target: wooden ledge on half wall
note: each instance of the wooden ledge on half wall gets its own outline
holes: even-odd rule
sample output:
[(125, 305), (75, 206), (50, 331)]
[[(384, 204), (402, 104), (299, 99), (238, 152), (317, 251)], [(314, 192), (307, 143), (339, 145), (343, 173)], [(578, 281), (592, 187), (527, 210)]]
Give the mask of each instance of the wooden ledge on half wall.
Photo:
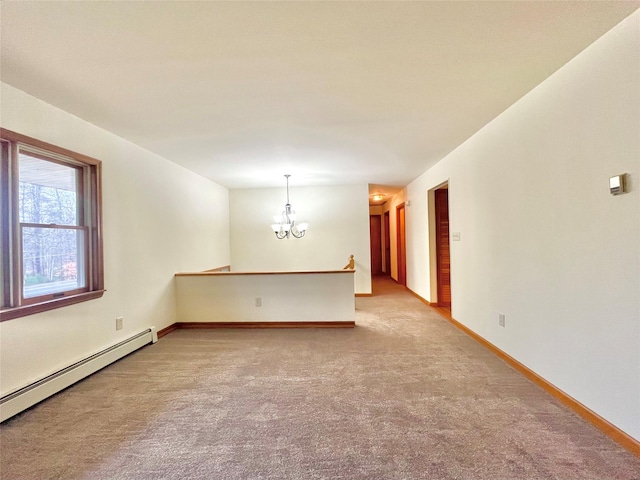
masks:
[(295, 271), (227, 271), (215, 269), (201, 272), (187, 272), (177, 273), (174, 275), (178, 277), (183, 276), (215, 276), (219, 275), (224, 276), (262, 275), (303, 275), (326, 274), (354, 274), (356, 270), (325, 270), (313, 271), (309, 270)]

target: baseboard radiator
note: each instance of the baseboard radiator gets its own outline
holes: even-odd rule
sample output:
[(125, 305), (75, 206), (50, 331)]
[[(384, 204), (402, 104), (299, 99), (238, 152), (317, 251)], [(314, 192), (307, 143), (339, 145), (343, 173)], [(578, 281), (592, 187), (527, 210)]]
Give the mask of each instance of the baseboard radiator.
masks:
[(157, 332), (155, 326), (150, 328), (75, 363), (31, 384), (0, 398), (0, 423), (26, 409), (81, 380), (138, 349), (144, 346), (157, 341)]

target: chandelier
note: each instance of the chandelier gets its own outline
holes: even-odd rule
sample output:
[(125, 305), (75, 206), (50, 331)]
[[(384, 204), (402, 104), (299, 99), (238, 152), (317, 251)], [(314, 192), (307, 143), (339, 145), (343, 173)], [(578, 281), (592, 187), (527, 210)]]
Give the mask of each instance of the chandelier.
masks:
[(305, 234), (308, 227), (308, 223), (296, 223), (296, 214), (289, 202), (289, 177), (292, 175), (286, 174), (286, 178), (287, 198), (287, 202), (285, 206), (285, 210), (278, 216), (273, 216), (275, 223), (271, 225), (271, 226), (277, 238), (280, 239), (289, 238), (291, 234), (294, 238), (302, 238)]

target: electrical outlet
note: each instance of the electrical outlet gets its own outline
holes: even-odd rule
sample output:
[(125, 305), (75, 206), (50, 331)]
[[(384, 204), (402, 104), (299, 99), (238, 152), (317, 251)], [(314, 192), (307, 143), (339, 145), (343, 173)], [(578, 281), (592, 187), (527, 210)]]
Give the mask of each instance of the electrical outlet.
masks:
[(123, 329), (123, 317), (117, 317), (116, 320), (116, 330), (120, 330)]
[(499, 326), (504, 327), (505, 327), (505, 314), (501, 313), (499, 313)]
[(262, 305), (262, 298), (260, 297), (256, 297), (255, 302), (255, 306), (257, 307), (261, 307)]

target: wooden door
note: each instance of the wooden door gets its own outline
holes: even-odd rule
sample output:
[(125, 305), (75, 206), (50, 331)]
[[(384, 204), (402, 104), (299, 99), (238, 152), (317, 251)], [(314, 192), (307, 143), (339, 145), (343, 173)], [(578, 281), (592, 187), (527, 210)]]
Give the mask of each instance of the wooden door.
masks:
[(397, 250), (397, 261), (398, 283), (406, 286), (406, 248), (405, 225), (405, 204), (403, 203), (397, 207)]
[(371, 267), (371, 275), (378, 275), (382, 274), (382, 251), (381, 238), (382, 234), (381, 227), (381, 215), (370, 215), (370, 245)]
[(440, 189), (435, 191), (436, 237), (437, 280), (438, 306), (445, 307), (451, 307), (450, 258), (449, 225), (448, 189)]
[(391, 258), (390, 235), (390, 212), (386, 211), (384, 214), (384, 254), (385, 274), (390, 277), (391, 274)]

